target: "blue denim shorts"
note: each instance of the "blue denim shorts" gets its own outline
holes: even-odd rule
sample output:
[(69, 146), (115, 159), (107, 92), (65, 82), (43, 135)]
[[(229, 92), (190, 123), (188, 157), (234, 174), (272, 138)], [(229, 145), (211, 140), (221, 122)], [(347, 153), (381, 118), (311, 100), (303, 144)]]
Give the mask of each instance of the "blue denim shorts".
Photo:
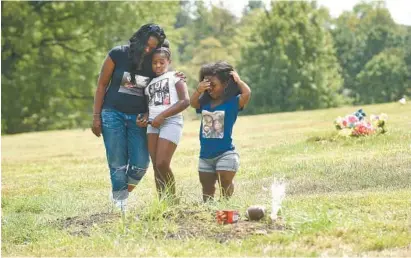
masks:
[(215, 172), (218, 171), (228, 171), (237, 172), (240, 164), (239, 155), (236, 151), (232, 150), (233, 151), (228, 151), (214, 158), (208, 159), (200, 158), (199, 161), (199, 166), (198, 168), (199, 172), (217, 173)]

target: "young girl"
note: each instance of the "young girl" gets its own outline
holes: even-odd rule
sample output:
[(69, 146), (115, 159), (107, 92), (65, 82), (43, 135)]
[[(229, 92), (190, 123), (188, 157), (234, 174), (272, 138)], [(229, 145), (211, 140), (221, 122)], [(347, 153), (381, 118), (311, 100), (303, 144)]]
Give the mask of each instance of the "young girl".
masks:
[[(249, 101), (251, 95), (251, 91), (247, 84), (241, 80), (238, 74), (234, 70), (232, 66), (225, 62), (218, 62), (214, 64), (209, 64), (202, 67), (200, 73), (200, 82), (196, 90), (190, 98), (191, 106), (197, 109), (197, 113), (201, 113), (203, 118), (200, 129), (200, 144), (201, 146), (199, 164), (199, 176), (203, 192), (203, 200), (206, 201), (214, 197), (216, 180), (218, 180), (224, 197), (229, 197), (233, 194), (234, 188), (233, 179), (239, 166), (239, 157), (232, 142), (232, 130), (239, 111), (242, 110)], [(237, 84), (241, 93), (232, 97), (227, 97), (228, 87), (233, 81)], [(207, 91), (211, 98), (210, 102), (204, 105), (200, 103), (200, 97)]]
[(174, 196), (175, 192), (175, 180), (170, 166), (171, 160), (182, 134), (183, 122), (183, 117), (181, 112), (189, 106), (189, 97), (186, 83), (180, 78), (175, 76), (175, 72), (168, 71), (171, 60), (171, 53), (169, 49), (162, 47), (154, 51), (152, 62), (152, 68), (157, 77), (153, 79), (145, 89), (145, 93), (148, 101), (149, 113), (144, 116), (137, 119), (138, 126), (148, 126), (147, 130), (148, 142), (148, 149), (152, 160), (156, 186), (160, 199), (164, 194)]

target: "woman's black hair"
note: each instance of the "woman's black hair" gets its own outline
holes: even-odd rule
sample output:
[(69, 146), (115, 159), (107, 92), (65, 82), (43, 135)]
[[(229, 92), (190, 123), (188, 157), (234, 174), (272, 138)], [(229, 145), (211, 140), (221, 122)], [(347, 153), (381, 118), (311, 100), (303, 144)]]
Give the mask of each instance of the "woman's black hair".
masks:
[(170, 49), (170, 44), (169, 40), (165, 39), (162, 45), (160, 46), (163, 47)]
[(157, 38), (159, 42), (158, 46), (160, 46), (164, 43), (166, 36), (163, 29), (159, 25), (150, 23), (141, 26), (139, 30), (133, 34), (133, 35), (129, 40), (129, 51), (128, 56), (130, 61), (131, 67), (130, 66), (131, 82), (135, 85), (135, 75), (137, 70), (141, 69), (142, 63), (144, 59), (143, 53), (147, 43), (150, 36), (153, 36)]
[[(203, 65), (200, 70), (199, 81), (203, 81), (206, 76), (215, 76), (224, 84), (228, 84), (224, 92), (224, 101), (241, 93), (238, 86), (234, 81), (229, 72), (234, 71), (234, 67), (225, 61), (219, 61), (217, 62)], [(199, 100), (201, 105), (205, 105), (211, 101), (211, 97), (207, 91), (203, 93)]]

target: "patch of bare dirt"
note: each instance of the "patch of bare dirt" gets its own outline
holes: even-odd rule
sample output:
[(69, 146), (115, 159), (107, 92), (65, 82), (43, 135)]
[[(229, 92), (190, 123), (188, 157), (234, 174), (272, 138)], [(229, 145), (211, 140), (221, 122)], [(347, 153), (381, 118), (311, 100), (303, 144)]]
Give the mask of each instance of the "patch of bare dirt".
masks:
[(256, 235), (266, 235), (275, 231), (281, 231), (286, 230), (285, 222), (280, 220), (273, 222), (268, 221), (266, 217), (259, 221), (249, 221), (242, 217), (237, 223), (221, 225), (217, 223), (215, 216), (215, 211), (180, 210), (180, 211), (175, 212), (173, 216), (166, 216), (166, 218), (172, 219), (178, 225), (178, 229), (173, 232), (168, 232), (165, 236), (166, 239), (177, 239), (200, 238), (212, 238), (221, 243), (236, 239), (242, 239), (249, 236)]
[(60, 227), (68, 231), (71, 235), (80, 236), (90, 236), (90, 231), (92, 227), (97, 225), (100, 226), (114, 221), (120, 218), (120, 214), (110, 213), (101, 213), (97, 214), (94, 214), (88, 217), (82, 217), (78, 216), (72, 217), (68, 217), (63, 219), (59, 219), (57, 223), (58, 223)]
[[(199, 208), (199, 210), (192, 210), (185, 207), (184, 209), (178, 208), (168, 212), (163, 213), (160, 217), (177, 226), (165, 232), (158, 233), (153, 237), (164, 239), (177, 239), (182, 240), (196, 238), (208, 238), (214, 239), (221, 244), (232, 240), (241, 239), (255, 235), (266, 235), (276, 231), (282, 231), (287, 229), (285, 222), (280, 220), (275, 222), (270, 222), (266, 217), (259, 221), (248, 221), (242, 216), (237, 223), (220, 225), (218, 224), (215, 216), (216, 212), (212, 210)], [(57, 222), (60, 227), (75, 236), (90, 236), (91, 229), (95, 226), (102, 226), (106, 224), (121, 220), (121, 215), (117, 213), (100, 213), (85, 217), (78, 216), (59, 219)], [(139, 214), (137, 221), (135, 214), (127, 214), (126, 225), (130, 223), (144, 223), (155, 220), (159, 220), (159, 217), (153, 217), (148, 214)]]
[(280, 231), (285, 230), (285, 225), (280, 223), (272, 223), (253, 221), (245, 221), (241, 220), (236, 223), (232, 224), (219, 225), (215, 222), (201, 223), (183, 223), (179, 225), (177, 232), (167, 233), (166, 238), (171, 239), (204, 238), (214, 238), (217, 242), (224, 243), (230, 241), (230, 240), (241, 239), (254, 235), (266, 235), (275, 231)]

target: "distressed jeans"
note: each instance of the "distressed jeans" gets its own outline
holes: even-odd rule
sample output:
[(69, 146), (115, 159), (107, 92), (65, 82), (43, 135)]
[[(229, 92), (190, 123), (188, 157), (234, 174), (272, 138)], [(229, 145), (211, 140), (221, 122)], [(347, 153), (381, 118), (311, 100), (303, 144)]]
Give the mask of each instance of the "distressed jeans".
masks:
[(102, 120), (102, 131), (106, 152), (112, 186), (113, 196), (113, 200), (123, 200), (128, 198), (128, 184), (133, 185), (137, 185), (146, 173), (149, 163), (149, 156), (147, 144), (146, 128), (141, 128), (136, 125), (136, 121), (137, 115), (131, 115), (123, 113), (113, 109), (103, 109), (101, 114)]

